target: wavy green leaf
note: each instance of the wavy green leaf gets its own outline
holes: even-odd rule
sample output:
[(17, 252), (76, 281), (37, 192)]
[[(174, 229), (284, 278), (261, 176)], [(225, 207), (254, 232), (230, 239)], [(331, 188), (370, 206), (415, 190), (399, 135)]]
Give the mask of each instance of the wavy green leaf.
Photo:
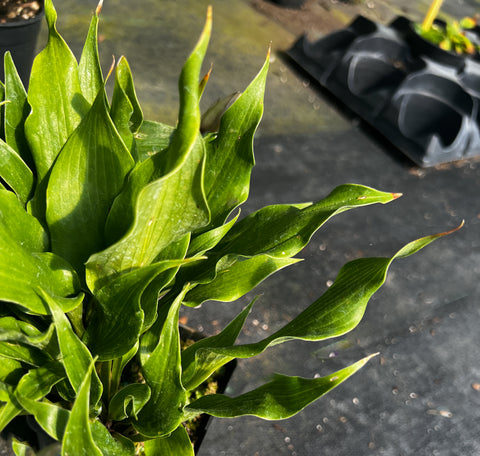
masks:
[[(264, 340), (254, 343), (242, 345), (220, 347), (216, 345), (207, 348), (205, 344), (195, 351), (195, 369), (196, 373), (192, 374), (192, 365), (187, 366), (192, 378), (205, 378), (205, 373), (210, 372), (234, 358), (247, 358), (255, 356), (261, 353), (271, 346), (295, 339), (318, 341), (340, 336), (354, 329), (362, 319), (367, 305), (370, 298), (384, 283), (388, 269), (394, 259), (407, 256), (414, 253), (448, 232), (422, 238), (409, 243), (390, 258), (363, 258), (352, 261), (342, 267), (333, 285), (318, 299), (285, 326)], [(214, 365), (209, 365), (214, 359)]]
[(199, 229), (209, 223), (209, 213), (203, 190), (204, 156), (204, 144), (199, 132), (200, 121), (198, 83), (200, 69), (209, 39), (211, 28), (211, 11), (203, 32), (197, 45), (185, 64), (180, 77), (180, 103), (179, 122), (170, 146), (162, 156), (154, 155), (137, 166), (130, 175), (125, 189), (115, 202), (107, 222), (106, 233), (122, 233), (130, 226), (128, 233), (118, 242), (100, 253), (91, 256), (87, 264), (87, 282), (91, 283), (104, 277), (112, 277), (116, 274), (124, 273), (134, 268), (150, 264), (160, 252), (170, 244), (177, 241), (190, 232)]
[(148, 401), (150, 399), (151, 393), (150, 387), (146, 384), (136, 383), (138, 384), (129, 384), (124, 387), (114, 395), (109, 404), (109, 412), (111, 420), (120, 421), (130, 417), (137, 419), (138, 414), (143, 407)]
[(63, 407), (51, 403), (47, 401), (39, 401), (17, 394), (16, 397), (21, 406), (30, 414), (34, 417), (36, 421), (46, 433), (56, 440), (61, 441), (63, 438), (67, 424), (71, 414), (71, 412)]
[(268, 255), (260, 255), (248, 258), (237, 255), (229, 255), (228, 260), (229, 266), (217, 272), (213, 281), (203, 284), (199, 284), (187, 293), (183, 304), (193, 307), (195, 307), (208, 300), (227, 302), (233, 301), (239, 298), (248, 292), (265, 279), (272, 274), (283, 268), (301, 261), (300, 259), (282, 258), (274, 258)]
[(207, 145), (207, 154), (205, 180), (205, 190), (212, 217), (210, 227), (216, 227), (224, 224), (226, 219), (233, 209), (244, 202), (248, 197), (251, 171), (255, 163), (253, 152), (253, 136), (263, 114), (263, 99), (269, 62), (269, 53), (264, 65), (258, 74), (245, 91), (222, 116), (219, 131), (215, 140)]
[(266, 254), (276, 257), (290, 257), (296, 254), (305, 247), (314, 233), (327, 221), (333, 216), (353, 208), (379, 203), (385, 204), (399, 197), (399, 194), (382, 192), (368, 187), (354, 184), (345, 184), (336, 188), (324, 199), (314, 204), (306, 205), (280, 205), (268, 206), (248, 216), (236, 224), (229, 232), (215, 250), (220, 255), (230, 253), (235, 253), (249, 256), (261, 254)]
[(160, 455), (165, 456), (193, 456), (195, 455), (193, 447), (186, 430), (183, 426), (179, 426), (172, 434), (167, 437), (164, 437), (146, 441), (144, 445), (145, 456), (156, 456)]
[(206, 413), (217, 417), (230, 418), (246, 415), (251, 415), (270, 420), (279, 420), (291, 417), (347, 379), (365, 365), (372, 356), (359, 361), (348, 367), (322, 378), (307, 379), (299, 377), (290, 377), (277, 374), (272, 381), (249, 392), (233, 398), (223, 395), (216, 394), (204, 396), (190, 404), (185, 409), (186, 416), (195, 416), (201, 413)]
[(149, 284), (163, 272), (173, 268), (177, 268), (185, 261), (165, 261), (134, 270), (113, 280), (95, 293), (95, 302), (91, 318), (84, 339), (94, 356), (98, 356), (100, 361), (118, 358), (124, 355), (135, 345), (139, 338), (144, 322), (144, 314), (140, 300), (143, 293)]
[(16, 416), (22, 412), (23, 408), (18, 402), (17, 397), (25, 397), (33, 400), (37, 400), (46, 396), (50, 391), (53, 386), (64, 378), (65, 374), (58, 362), (53, 361), (45, 364), (41, 367), (31, 370), (23, 376), (10, 399), (3, 408), (0, 409), (0, 432)]

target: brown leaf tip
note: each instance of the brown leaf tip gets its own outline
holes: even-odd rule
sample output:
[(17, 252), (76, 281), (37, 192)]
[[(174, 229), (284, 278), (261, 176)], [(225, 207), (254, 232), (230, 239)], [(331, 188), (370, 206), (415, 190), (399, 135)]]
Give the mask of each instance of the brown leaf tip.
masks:
[(103, 5), (103, 0), (100, 0), (98, 4), (95, 12), (97, 16), (99, 16), (101, 12)]
[(392, 197), (394, 200), (399, 198), (404, 195), (401, 193), (392, 193), (392, 195), (391, 193)]

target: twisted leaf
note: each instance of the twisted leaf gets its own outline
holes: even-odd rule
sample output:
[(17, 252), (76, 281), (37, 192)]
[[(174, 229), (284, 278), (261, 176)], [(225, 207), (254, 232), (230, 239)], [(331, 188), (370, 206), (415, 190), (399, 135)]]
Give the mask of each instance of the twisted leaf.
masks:
[(121, 240), (102, 252), (92, 255), (87, 264), (87, 282), (90, 288), (95, 287), (95, 281), (118, 274), (127, 272), (133, 268), (147, 265), (153, 262), (160, 252), (170, 244), (177, 241), (190, 232), (197, 230), (209, 223), (209, 213), (203, 190), (204, 157), (205, 153), (203, 141), (199, 133), (200, 118), (198, 85), (199, 73), (211, 32), (211, 13), (210, 11), (204, 30), (196, 47), (183, 67), (180, 79), (180, 102), (179, 123), (168, 149), (159, 159), (159, 155), (155, 155), (141, 163), (134, 169), (129, 177), (126, 188), (115, 202), (107, 222), (107, 233), (122, 232), (131, 224), (130, 230)]
[[(317, 300), (290, 322), (278, 331), (260, 342), (242, 345), (220, 347), (215, 339), (209, 348), (204, 341), (196, 350), (195, 344), (189, 348), (188, 358), (184, 359), (184, 370), (190, 374), (189, 384), (196, 385), (209, 376), (213, 371), (233, 358), (247, 358), (255, 356), (261, 353), (271, 346), (295, 339), (318, 341), (342, 335), (350, 331), (357, 326), (363, 316), (370, 297), (383, 285), (388, 268), (395, 258), (400, 258), (408, 256), (423, 248), (435, 239), (450, 233), (449, 232), (425, 237), (409, 243), (400, 250), (391, 258), (363, 258), (352, 261), (343, 266), (332, 286)], [(193, 360), (192, 353), (195, 352), (195, 368), (192, 367)]]
[(207, 145), (207, 154), (205, 180), (205, 190), (212, 215), (210, 227), (216, 227), (224, 224), (226, 219), (233, 209), (245, 201), (248, 197), (251, 171), (255, 163), (253, 152), (253, 136), (263, 114), (263, 99), (269, 62), (269, 52), (261, 70), (244, 92), (223, 115), (221, 119), (220, 128), (215, 140)]
[(233, 398), (223, 395), (216, 394), (204, 396), (190, 404), (185, 409), (186, 416), (194, 416), (204, 412), (217, 417), (230, 418), (246, 415), (251, 415), (270, 420), (279, 420), (291, 417), (347, 379), (366, 364), (372, 355), (348, 367), (322, 378), (308, 379), (297, 377), (290, 377), (277, 374), (271, 382), (249, 392)]

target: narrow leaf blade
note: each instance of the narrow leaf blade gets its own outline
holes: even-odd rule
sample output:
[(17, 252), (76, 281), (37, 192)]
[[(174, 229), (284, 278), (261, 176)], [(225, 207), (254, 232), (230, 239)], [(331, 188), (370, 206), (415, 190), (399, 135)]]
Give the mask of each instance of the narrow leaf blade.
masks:
[(91, 377), (93, 369), (93, 361), (83, 374), (83, 378), (78, 388), (77, 395), (68, 420), (62, 442), (62, 456), (70, 456), (74, 455), (83, 456), (102, 456), (102, 453), (93, 440), (89, 417), (90, 401), (89, 402), (90, 392)]
[(204, 396), (190, 404), (186, 408), (186, 412), (194, 414), (205, 413), (218, 417), (231, 418), (246, 415), (251, 415), (270, 420), (279, 420), (291, 417), (347, 379), (365, 365), (371, 357), (367, 357), (350, 366), (325, 377), (313, 379), (276, 375), (272, 381), (252, 391), (233, 398), (218, 394)]

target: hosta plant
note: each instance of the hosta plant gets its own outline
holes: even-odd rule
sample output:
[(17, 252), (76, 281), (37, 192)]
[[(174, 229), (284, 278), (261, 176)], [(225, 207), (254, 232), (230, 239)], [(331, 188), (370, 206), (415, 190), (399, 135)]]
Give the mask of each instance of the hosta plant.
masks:
[[(193, 391), (229, 360), (256, 356), (271, 346), (295, 339), (320, 341), (351, 331), (361, 319), (370, 296), (383, 284), (388, 267), (395, 258), (406, 257), (441, 235), (423, 238), (406, 245), (391, 258), (362, 258), (347, 264), (327, 292), (281, 329), (256, 343), (235, 344), (253, 302), (217, 335), (200, 340), (182, 351), (179, 336), (179, 307), (195, 307), (206, 301), (230, 302), (242, 296), (274, 272), (300, 261), (293, 257), (304, 248), (315, 231), (331, 217), (352, 208), (391, 201), (400, 196), (353, 184), (340, 186), (319, 202), (268, 206), (239, 220), (238, 207), (247, 199), (253, 159), (253, 135), (261, 117), (268, 60), (244, 92), (225, 110), (218, 108), (218, 123), (212, 109), (203, 124), (198, 104), (209, 77), (199, 78), (211, 28), (210, 9), (202, 35), (181, 71), (179, 82), (180, 102), (178, 122), (174, 127), (143, 119), (127, 60), (122, 57), (115, 66), (112, 99), (108, 99), (97, 53), (97, 28), (101, 6), (95, 11), (79, 63), (56, 29), (56, 13), (51, 0), (45, 1), (49, 37), (45, 49), (35, 58), (27, 95), (8, 53), (5, 57), (4, 112), (4, 137), (0, 146), (0, 430), (19, 415), (32, 415), (44, 431), (60, 443), (62, 455), (193, 455), (193, 449), (183, 423), (202, 413), (229, 418), (248, 414), (271, 420), (290, 417), (352, 375), (366, 363), (369, 357), (326, 377), (310, 379), (278, 375), (266, 384), (236, 398), (215, 394), (189, 400)], [(28, 442), (12, 441), (17, 455), (28, 452)]]

